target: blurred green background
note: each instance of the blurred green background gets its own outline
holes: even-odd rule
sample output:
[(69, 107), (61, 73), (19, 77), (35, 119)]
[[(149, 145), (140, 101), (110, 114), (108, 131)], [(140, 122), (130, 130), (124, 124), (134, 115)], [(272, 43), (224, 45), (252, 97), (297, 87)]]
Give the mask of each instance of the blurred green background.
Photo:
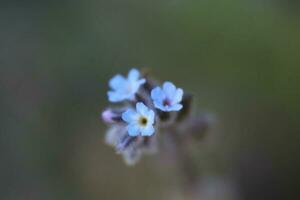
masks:
[(108, 103), (106, 93), (108, 89), (107, 82), (115, 73), (126, 73), (131, 67), (148, 68), (158, 79), (171, 81), (195, 95), (195, 107), (198, 112), (208, 112), (216, 116), (217, 122), (207, 139), (194, 148), (193, 154), (203, 175), (203, 199), (234, 199), (226, 196), (229, 192), (238, 199), (295, 199), (299, 170), (300, 68), (300, 9), (298, 1), (252, 0), (114, 0), (106, 1), (100, 0), (62, 1), (1, 1), (0, 6), (0, 148), (1, 161), (0, 168), (0, 199), (9, 200), (110, 199), (180, 199), (180, 179), (174, 166), (159, 165), (154, 157), (144, 158), (136, 167), (128, 168), (114, 151), (103, 143), (103, 138), (106, 127), (98, 117)]

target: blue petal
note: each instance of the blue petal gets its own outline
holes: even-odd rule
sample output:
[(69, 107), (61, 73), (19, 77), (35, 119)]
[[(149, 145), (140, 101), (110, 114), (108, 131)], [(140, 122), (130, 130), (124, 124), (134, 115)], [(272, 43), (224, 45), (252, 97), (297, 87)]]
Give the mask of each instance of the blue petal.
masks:
[(183, 94), (183, 90), (180, 88), (178, 89), (177, 89), (174, 96), (172, 100), (173, 103), (177, 103), (181, 102)]
[(128, 134), (131, 136), (138, 136), (140, 131), (139, 128), (140, 127), (136, 124), (132, 123), (127, 126)]
[(148, 109), (142, 102), (138, 102), (136, 105), (136, 109), (138, 113), (144, 116), (146, 116), (148, 111)]
[(151, 124), (151, 126), (154, 122), (155, 118), (155, 114), (153, 110), (149, 110), (147, 114), (148, 120), (149, 120), (149, 124)]
[(107, 93), (109, 101), (112, 102), (119, 102), (125, 99), (121, 96), (123, 95), (121, 95), (117, 92), (110, 91)]
[(160, 87), (155, 87), (157, 88), (152, 89), (151, 94), (151, 98), (155, 101), (159, 101), (157, 100), (161, 101), (165, 98), (165, 94), (164, 93)]
[(138, 114), (134, 111), (135, 110), (129, 109), (122, 114), (122, 118), (125, 122), (129, 123), (133, 121), (137, 121), (138, 118)]
[(136, 69), (131, 69), (128, 74), (128, 80), (133, 81), (137, 81), (140, 75), (139, 71)]
[(165, 107), (166, 106), (163, 106), (161, 102), (155, 101), (153, 102), (155, 107), (163, 111), (167, 111)]
[(126, 81), (126, 79), (121, 75), (115, 75), (111, 80), (110, 78), (109, 85), (110, 87), (115, 90), (120, 89), (118, 88), (123, 87)]
[(163, 90), (167, 96), (168, 98), (172, 99), (174, 97), (176, 90), (176, 88), (173, 83), (169, 82), (165, 82), (163, 85)]
[(153, 135), (153, 134), (155, 130), (153, 126), (151, 125), (149, 126), (148, 126), (145, 128), (141, 129), (141, 135), (144, 136), (149, 136)]
[(180, 104), (176, 104), (170, 107), (169, 108), (168, 110), (171, 111), (177, 111), (181, 110), (183, 106)]
[(141, 85), (145, 83), (146, 81), (146, 79), (142, 79), (138, 80), (137, 84), (140, 86)]

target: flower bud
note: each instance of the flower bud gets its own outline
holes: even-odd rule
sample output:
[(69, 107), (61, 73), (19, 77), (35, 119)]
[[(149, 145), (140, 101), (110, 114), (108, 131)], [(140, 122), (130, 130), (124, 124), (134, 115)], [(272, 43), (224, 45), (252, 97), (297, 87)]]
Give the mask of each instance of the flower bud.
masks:
[(122, 121), (121, 114), (122, 116), (122, 112), (117, 110), (107, 109), (106, 110), (102, 112), (101, 116), (103, 121), (107, 123), (115, 123), (120, 122)]

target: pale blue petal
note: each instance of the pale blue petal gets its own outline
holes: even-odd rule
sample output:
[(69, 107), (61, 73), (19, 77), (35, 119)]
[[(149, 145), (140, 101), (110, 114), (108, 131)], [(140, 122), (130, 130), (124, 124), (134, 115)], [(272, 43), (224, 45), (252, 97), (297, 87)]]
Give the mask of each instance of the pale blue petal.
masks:
[(141, 135), (144, 136), (149, 136), (153, 135), (153, 134), (155, 130), (153, 126), (151, 125), (150, 125), (145, 128), (141, 129)]
[(165, 95), (161, 88), (159, 87), (155, 87), (157, 88), (152, 89), (151, 94), (151, 98), (155, 101), (159, 101), (163, 102), (162, 101), (165, 97)]
[(183, 106), (180, 104), (174, 104), (176, 105), (172, 105), (171, 108), (170, 106), (168, 110), (171, 111), (177, 111), (181, 110)]
[(165, 94), (166, 94), (168, 98), (172, 99), (175, 94), (176, 90), (176, 88), (173, 83), (169, 82), (165, 82), (163, 85), (163, 90)]
[(137, 81), (140, 75), (139, 71), (136, 69), (131, 69), (128, 74), (128, 80), (133, 81)]
[(153, 110), (149, 110), (147, 114), (148, 120), (149, 120), (149, 124), (151, 124), (151, 126), (154, 122), (155, 118), (155, 114)]
[(166, 108), (162, 105), (163, 104), (157, 101), (155, 101), (153, 102), (155, 107), (163, 111), (166, 111)]
[(146, 116), (148, 111), (148, 109), (142, 102), (138, 102), (136, 105), (136, 109), (138, 113), (144, 116)]
[(146, 81), (146, 79), (140, 79), (139, 81), (138, 79), (138, 84), (139, 86), (144, 84)]
[(130, 87), (129, 85), (130, 90), (127, 89), (127, 93), (128, 93), (133, 96), (135, 96), (135, 95), (139, 89), (140, 85), (136, 82), (130, 82)]
[(126, 82), (126, 79), (121, 75), (115, 75), (111, 80), (110, 78), (109, 85), (112, 89), (117, 90), (121, 87), (123, 87)]
[(173, 103), (177, 103), (181, 102), (183, 94), (183, 90), (180, 88), (179, 87), (176, 91), (174, 96), (172, 100)]
[(107, 93), (109, 101), (112, 102), (119, 102), (125, 99), (121, 96), (123, 95), (121, 95), (117, 92), (110, 91)]
[(137, 124), (133, 123), (132, 123), (127, 126), (128, 134), (131, 136), (138, 136), (140, 131), (139, 128), (139, 126)]
[(122, 114), (122, 118), (125, 122), (129, 123), (134, 121), (138, 121), (137, 120), (139, 116), (134, 110), (130, 109), (129, 109)]

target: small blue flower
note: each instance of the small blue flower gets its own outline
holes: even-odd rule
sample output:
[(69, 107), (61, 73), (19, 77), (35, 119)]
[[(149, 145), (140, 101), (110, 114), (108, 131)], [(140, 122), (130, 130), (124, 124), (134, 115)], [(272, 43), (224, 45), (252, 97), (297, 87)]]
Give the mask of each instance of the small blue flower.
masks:
[(182, 104), (180, 104), (183, 94), (183, 90), (179, 88), (176, 88), (173, 83), (169, 82), (165, 82), (163, 85), (163, 88), (159, 87), (154, 88), (151, 92), (151, 97), (153, 101), (155, 107), (163, 111), (167, 112), (174, 111), (178, 111), (182, 109)]
[(127, 111), (122, 114), (122, 119), (126, 122), (128, 123), (127, 130), (129, 135), (132, 136), (139, 136), (137, 135), (146, 136), (151, 136), (154, 132), (155, 131), (153, 126), (155, 118), (155, 114), (154, 111), (145, 106), (143, 103), (140, 102), (136, 104), (136, 111), (132, 109), (128, 109)]
[(111, 88), (113, 90), (108, 92), (108, 97), (110, 102), (120, 102), (124, 100), (134, 100), (135, 96), (135, 94), (138, 90), (141, 85), (145, 83), (146, 79), (139, 79), (140, 75), (139, 71), (135, 69), (131, 69), (128, 74), (127, 78), (119, 74), (114, 76), (109, 82), (109, 85)]

